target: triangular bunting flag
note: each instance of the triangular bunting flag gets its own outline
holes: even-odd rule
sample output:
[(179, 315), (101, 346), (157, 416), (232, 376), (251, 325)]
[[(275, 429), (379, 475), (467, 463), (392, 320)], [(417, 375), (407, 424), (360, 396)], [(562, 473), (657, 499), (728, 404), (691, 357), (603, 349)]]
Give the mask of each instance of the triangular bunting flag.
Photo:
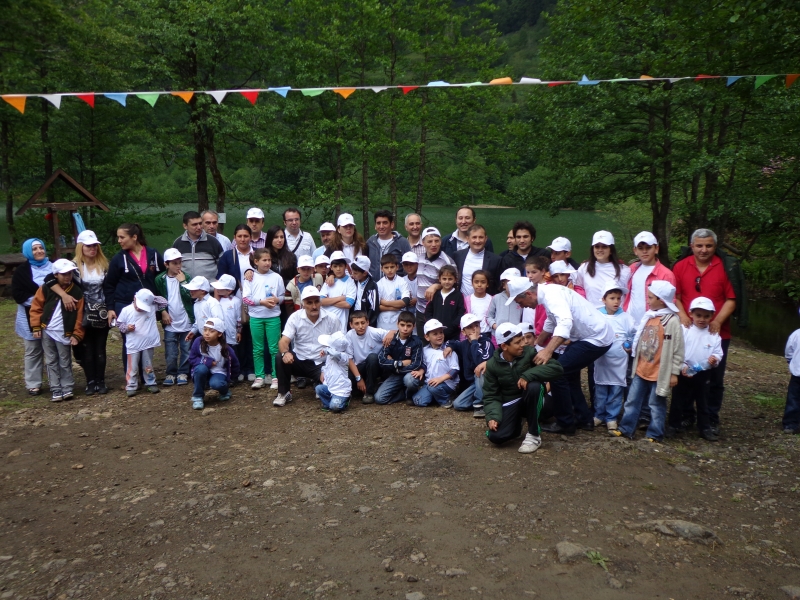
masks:
[(711, 79), (720, 78), (720, 76), (716, 76), (701, 74), (697, 76), (696, 75), (695, 80), (707, 79)]
[(788, 74), (786, 77), (786, 84), (785, 84), (787, 89), (792, 86), (792, 85), (800, 76), (800, 74)]
[(356, 89), (354, 88), (337, 88), (333, 89), (334, 92), (340, 95), (345, 99), (347, 99), (352, 93), (356, 91)]
[(253, 105), (255, 105), (257, 100), (258, 95), (258, 91), (240, 91), (239, 93), (243, 96)]
[(446, 87), (451, 85), (447, 82), (443, 81), (435, 81), (427, 83), (427, 87)]
[(44, 94), (40, 96), (45, 99), (58, 109), (60, 109), (61, 102), (62, 96), (61, 94)]
[(292, 88), (290, 87), (281, 87), (277, 88), (268, 88), (268, 91), (272, 91), (280, 95), (284, 98), (286, 98), (287, 94)]
[(755, 85), (755, 89), (757, 89), (765, 83), (770, 80), (778, 76), (776, 75), (759, 75), (761, 76), (756, 76)]
[(685, 78), (670, 78), (668, 79), (669, 83), (673, 84)]
[(26, 96), (22, 95), (3, 95), (2, 99), (23, 114), (25, 113)]
[(369, 88), (375, 93), (379, 93), (389, 88), (387, 87), (389, 86), (376, 86)]
[(552, 81), (554, 82), (549, 82), (547, 83), (548, 87), (553, 87), (570, 84), (574, 82), (571, 81)]
[(655, 79), (651, 76), (647, 75), (643, 74), (644, 75), (641, 75), (639, 79), (642, 80), (644, 80)]
[(227, 90), (222, 90), (218, 91), (210, 91), (204, 92), (213, 97), (217, 103), (217, 104), (221, 104), (228, 92)]
[(598, 80), (589, 80), (585, 74), (584, 74), (582, 78), (578, 83), (578, 85), (597, 85), (601, 82)]
[(485, 84), (482, 82), (473, 82), (469, 83), (461, 84), (456, 84), (462, 87), (466, 87), (481, 86)]
[(490, 85), (510, 85), (514, 82), (513, 81), (510, 77), (505, 77), (501, 78), (498, 78), (494, 79), (489, 82)]
[(107, 98), (117, 102), (124, 107), (126, 106), (126, 101), (127, 93), (106, 93), (102, 94)]
[(540, 84), (542, 83), (541, 79), (535, 78), (522, 77), (519, 83), (524, 84)]
[(743, 77), (741, 76), (728, 76), (726, 86), (729, 87), (737, 81)]
[(173, 96), (179, 97), (185, 101), (187, 103), (189, 103), (193, 97), (194, 96), (194, 92), (171, 92), (170, 94)]
[(404, 95), (408, 94), (409, 92), (414, 90), (418, 88), (420, 86), (400, 86), (400, 88), (403, 92)]
[(139, 93), (135, 94), (137, 98), (141, 99), (146, 102), (152, 107), (154, 107), (160, 95), (161, 94), (155, 93)]
[(76, 94), (77, 97), (87, 103), (90, 107), (94, 108), (95, 104), (95, 95), (93, 92), (88, 94)]
[(303, 96), (309, 97), (313, 97), (321, 95), (325, 90), (318, 88), (308, 88), (306, 89), (302, 89), (300, 90)]

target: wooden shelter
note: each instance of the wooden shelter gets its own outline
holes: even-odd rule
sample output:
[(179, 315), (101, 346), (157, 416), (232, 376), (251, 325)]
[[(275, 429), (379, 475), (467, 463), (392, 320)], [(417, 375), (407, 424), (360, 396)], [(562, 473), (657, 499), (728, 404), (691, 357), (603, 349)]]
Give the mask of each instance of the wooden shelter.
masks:
[[(75, 247), (74, 241), (78, 235), (74, 216), (80, 207), (97, 207), (106, 212), (110, 212), (109, 208), (95, 197), (79, 183), (59, 167), (16, 213), (18, 217), (30, 209), (43, 208), (47, 209), (50, 232), (54, 240), (55, 254), (55, 259), (61, 258), (62, 253), (74, 251)], [(59, 178), (82, 197), (85, 201), (73, 202), (58, 202), (38, 201)], [(69, 211), (69, 230), (71, 234), (71, 239), (62, 245), (58, 211)]]

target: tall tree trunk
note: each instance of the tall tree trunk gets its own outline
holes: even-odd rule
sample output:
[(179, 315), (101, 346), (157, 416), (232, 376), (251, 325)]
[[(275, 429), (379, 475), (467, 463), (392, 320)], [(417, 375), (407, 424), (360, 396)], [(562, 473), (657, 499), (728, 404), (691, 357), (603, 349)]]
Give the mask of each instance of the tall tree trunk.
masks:
[[(391, 211), (397, 221), (399, 221), (399, 217), (397, 213), (397, 181), (396, 164), (397, 160), (396, 145), (396, 133), (397, 121), (394, 104), (395, 94), (389, 95), (390, 113), (389, 164), (389, 173), (388, 175)], [(390, 69), (389, 76), (389, 85), (395, 85), (396, 68), (397, 58), (397, 38), (393, 34), (389, 36), (391, 51)], [(392, 27), (395, 27), (395, 18), (393, 14), (392, 19)]]
[(201, 114), (196, 104), (196, 96), (190, 100), (191, 110), (190, 122), (192, 126), (194, 149), (194, 160), (196, 175), (196, 186), (198, 201), (198, 211), (201, 212), (209, 208), (208, 189), (206, 154), (206, 145)]
[(421, 214), (423, 204), (424, 182), (426, 167), (426, 151), (427, 129), (424, 111), (426, 103), (427, 95), (423, 92), (421, 96), (421, 115), (420, 150), (418, 170), (418, 176), (415, 209), (416, 213)]
[(10, 163), (10, 154), (11, 150), (10, 146), (9, 125), (7, 121), (3, 120), (0, 126), (0, 151), (2, 154), (2, 188), (5, 190), (6, 202), (5, 210), (7, 225), (10, 235), (10, 244), (15, 247), (17, 243), (17, 236), (14, 223), (13, 196), (11, 186)]
[(659, 241), (659, 259), (665, 266), (670, 266), (669, 253), (669, 231), (668, 227), (671, 204), (672, 180), (672, 165), (671, 154), (672, 150), (671, 129), (671, 107), (670, 100), (665, 100), (663, 107), (663, 124), (665, 132), (663, 147), (663, 170), (661, 186), (661, 195), (658, 219), (654, 233)]
[[(215, 133), (213, 127), (206, 127), (206, 148), (208, 160), (208, 166), (214, 182), (216, 190), (216, 199), (215, 212), (224, 214), (226, 201), (226, 190), (223, 178), (217, 164), (215, 145)], [(224, 234), (224, 223), (218, 224), (218, 231)]]

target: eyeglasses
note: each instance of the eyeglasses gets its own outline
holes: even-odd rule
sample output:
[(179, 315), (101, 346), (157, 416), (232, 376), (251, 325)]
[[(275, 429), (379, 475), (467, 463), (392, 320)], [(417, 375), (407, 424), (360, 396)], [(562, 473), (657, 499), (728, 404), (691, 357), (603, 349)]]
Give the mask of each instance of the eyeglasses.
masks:
[(700, 284), (701, 282), (701, 278), (702, 277), (698, 276), (695, 281), (695, 288), (697, 292), (701, 292), (701, 288)]

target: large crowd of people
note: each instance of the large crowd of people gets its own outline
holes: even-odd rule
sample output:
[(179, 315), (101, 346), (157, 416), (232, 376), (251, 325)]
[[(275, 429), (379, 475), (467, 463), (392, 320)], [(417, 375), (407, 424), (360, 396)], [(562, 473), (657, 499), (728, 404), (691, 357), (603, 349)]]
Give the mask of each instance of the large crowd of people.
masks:
[[(691, 253), (670, 268), (659, 261), (659, 239), (643, 231), (632, 240), (636, 261), (629, 265), (620, 261), (613, 233), (601, 230), (593, 235), (588, 261), (575, 263), (569, 238), (560, 236), (547, 247), (537, 247), (534, 224), (520, 219), (509, 232), (504, 252), (497, 254), (473, 207), (457, 209), (454, 232), (444, 235), (415, 213), (404, 216), (405, 237), (395, 229), (395, 215), (383, 209), (374, 213), (374, 234), (359, 233), (352, 215), (345, 213), (319, 227), (316, 235), (302, 229), (302, 211), (292, 207), (283, 212), (283, 223), (266, 226), (263, 210), (253, 207), (228, 239), (218, 231), (219, 217), (214, 211), (184, 213), (182, 234), (164, 251), (148, 246), (141, 226), (125, 222), (116, 231), (120, 252), (107, 259), (94, 232), (86, 230), (79, 234), (73, 260), (49, 261), (44, 241), (30, 238), (22, 246), (27, 262), (13, 273), (12, 292), (18, 307), (15, 328), (25, 345), (24, 381), (30, 395), (42, 394), (45, 369), (52, 402), (74, 397), (71, 353), (86, 374), (85, 395), (108, 393), (106, 347), (110, 327), (120, 329), (127, 396), (158, 392), (162, 386), (192, 386), (191, 407), (202, 410), (209, 388), (227, 402), (235, 385), (276, 390), (272, 405), (282, 408), (292, 401), (292, 388), (313, 388), (323, 410), (343, 412), (356, 396), (364, 405), (404, 402), (417, 407), (436, 406), (469, 412), (486, 422), (488, 440), (499, 445), (524, 435), (519, 452), (534, 453), (542, 443), (541, 432), (566, 435), (602, 427), (612, 435), (632, 438), (642, 428), (646, 439), (656, 443), (695, 427), (707, 441), (719, 440), (726, 363), (737, 296), (728, 267), (718, 253), (716, 234), (704, 228), (691, 235)], [(166, 372), (156, 373), (153, 355), (163, 343)], [(580, 374), (588, 369), (590, 398), (584, 396)], [(800, 399), (800, 367), (790, 390)], [(794, 408), (792, 428), (797, 429), (800, 409)]]

